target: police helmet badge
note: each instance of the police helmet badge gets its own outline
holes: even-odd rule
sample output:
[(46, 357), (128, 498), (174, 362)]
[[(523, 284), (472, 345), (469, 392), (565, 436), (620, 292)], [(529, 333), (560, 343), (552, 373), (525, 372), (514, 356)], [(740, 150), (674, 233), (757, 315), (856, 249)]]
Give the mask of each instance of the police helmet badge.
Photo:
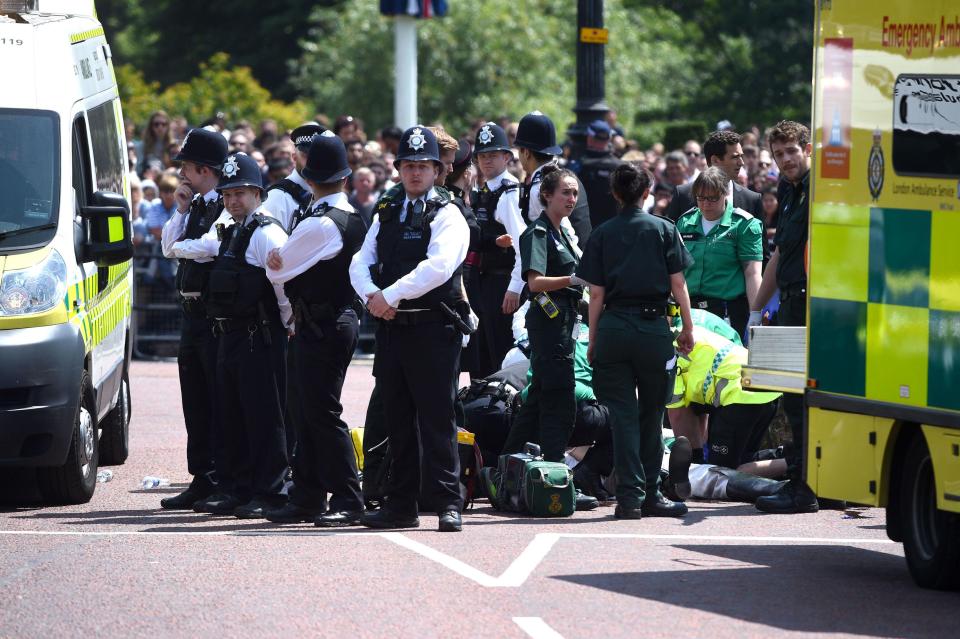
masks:
[(413, 130), (408, 140), (408, 146), (415, 151), (421, 151), (426, 145), (426, 139), (421, 128), (418, 127)]
[(229, 178), (233, 178), (237, 174), (239, 170), (239, 166), (235, 155), (231, 155), (227, 160), (223, 166), (222, 171), (223, 175)]
[(873, 145), (869, 153), (867, 174), (870, 193), (874, 201), (878, 199), (881, 193), (884, 183), (884, 174), (885, 164), (883, 151), (881, 146), (882, 134), (878, 127), (873, 134)]
[(494, 136), (490, 129), (490, 125), (484, 125), (481, 129), (478, 135), (478, 140), (480, 144), (486, 146), (492, 141)]

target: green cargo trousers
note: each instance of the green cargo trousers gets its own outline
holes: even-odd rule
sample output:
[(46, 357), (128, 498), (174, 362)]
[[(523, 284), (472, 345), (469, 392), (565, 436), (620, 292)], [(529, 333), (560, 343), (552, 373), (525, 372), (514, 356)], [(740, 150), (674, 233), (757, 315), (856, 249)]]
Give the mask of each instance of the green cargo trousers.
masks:
[(659, 475), (663, 454), (662, 425), (668, 395), (672, 392), (676, 369), (673, 339), (663, 317), (645, 318), (638, 314), (607, 310), (600, 317), (593, 347), (594, 390), (598, 401), (609, 409), (613, 436), (614, 463), (617, 479), (616, 493), (618, 505), (627, 508), (639, 508), (647, 496), (656, 499), (659, 488)]

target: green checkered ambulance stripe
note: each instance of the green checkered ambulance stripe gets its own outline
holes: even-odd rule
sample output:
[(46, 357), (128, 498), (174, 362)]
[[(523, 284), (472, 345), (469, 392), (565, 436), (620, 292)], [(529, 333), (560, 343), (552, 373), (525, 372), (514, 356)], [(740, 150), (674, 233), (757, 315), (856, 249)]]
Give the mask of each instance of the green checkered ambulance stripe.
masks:
[(104, 31), (102, 27), (73, 34), (70, 37), (71, 44), (75, 44), (93, 38), (104, 35)]
[(122, 321), (130, 315), (132, 302), (130, 280), (129, 276), (131, 265), (129, 261), (108, 268), (108, 281), (112, 283), (98, 294), (98, 275), (96, 271), (90, 276), (70, 286), (65, 297), (65, 302), (70, 322), (77, 326), (88, 349), (98, 344)]
[(809, 318), (809, 375), (823, 391), (913, 406), (960, 410), (960, 328), (960, 256), (956, 247), (960, 232), (960, 216), (957, 212), (821, 205), (815, 208), (812, 225)]

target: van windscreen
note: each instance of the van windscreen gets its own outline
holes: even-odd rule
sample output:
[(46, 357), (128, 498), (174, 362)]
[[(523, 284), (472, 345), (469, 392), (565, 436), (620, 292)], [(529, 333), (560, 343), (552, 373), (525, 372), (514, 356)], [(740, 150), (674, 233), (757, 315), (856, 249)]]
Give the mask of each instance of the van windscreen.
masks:
[(59, 192), (59, 119), (55, 113), (47, 111), (12, 109), (0, 109), (0, 250), (30, 246), (47, 241), (53, 236), (57, 220)]

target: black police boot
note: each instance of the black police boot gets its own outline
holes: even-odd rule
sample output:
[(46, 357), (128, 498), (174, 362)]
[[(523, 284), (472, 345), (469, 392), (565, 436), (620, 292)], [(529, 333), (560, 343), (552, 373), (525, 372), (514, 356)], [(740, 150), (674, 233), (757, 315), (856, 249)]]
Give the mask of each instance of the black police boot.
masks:
[(688, 513), (688, 508), (684, 503), (671, 501), (661, 493), (658, 493), (654, 496), (648, 496), (643, 503), (640, 509), (644, 517), (681, 517)]
[(291, 502), (288, 502), (281, 507), (268, 510), (264, 513), (264, 517), (270, 522), (288, 524), (311, 522), (324, 513), (323, 509), (315, 509), (305, 508)]
[(361, 509), (356, 511), (331, 511), (316, 517), (313, 524), (317, 527), (332, 528), (354, 526), (359, 525), (363, 514)]
[(576, 490), (575, 503), (575, 511), (590, 511), (599, 507), (599, 500), (595, 497), (585, 494), (579, 490)]
[(235, 509), (244, 503), (244, 502), (233, 496), (221, 493), (216, 493), (193, 504), (193, 511), (200, 513), (207, 513), (217, 515), (232, 515)]
[(460, 512), (456, 510), (451, 509), (439, 513), (438, 530), (441, 532), (460, 532), (462, 529), (462, 521)]
[(761, 497), (774, 495), (784, 486), (785, 482), (757, 476), (725, 468), (722, 472), (727, 478), (726, 493), (728, 499), (741, 502), (754, 503)]
[(691, 496), (691, 485), (689, 479), (689, 471), (693, 453), (691, 444), (685, 436), (678, 436), (670, 450), (668, 476), (673, 492), (679, 501), (683, 501)]
[(614, 498), (603, 488), (601, 475), (586, 463), (582, 462), (577, 465), (573, 471), (573, 477), (576, 488), (585, 495), (594, 497), (600, 501), (610, 501)]
[(820, 509), (816, 496), (805, 482), (793, 479), (785, 483), (775, 495), (758, 497), (755, 503), (758, 510), (768, 513), (779, 514), (814, 513)]
[(641, 508), (632, 507), (628, 507), (618, 504), (615, 509), (614, 513), (614, 517), (620, 519), (629, 519), (638, 520), (642, 518), (643, 514)]
[(264, 519), (267, 512), (280, 509), (282, 505), (282, 501), (259, 498), (254, 498), (245, 504), (237, 506), (232, 514), (239, 519)]
[(215, 486), (205, 477), (202, 479), (195, 478), (185, 490), (179, 494), (168, 498), (161, 499), (160, 504), (162, 509), (181, 510), (192, 510), (194, 503), (208, 497), (215, 491)]
[(419, 519), (417, 515), (409, 516), (405, 516), (393, 513), (389, 509), (389, 507), (384, 507), (374, 512), (366, 512), (361, 516), (360, 523), (364, 526), (371, 528), (383, 529), (406, 528), (415, 528), (419, 527)]

